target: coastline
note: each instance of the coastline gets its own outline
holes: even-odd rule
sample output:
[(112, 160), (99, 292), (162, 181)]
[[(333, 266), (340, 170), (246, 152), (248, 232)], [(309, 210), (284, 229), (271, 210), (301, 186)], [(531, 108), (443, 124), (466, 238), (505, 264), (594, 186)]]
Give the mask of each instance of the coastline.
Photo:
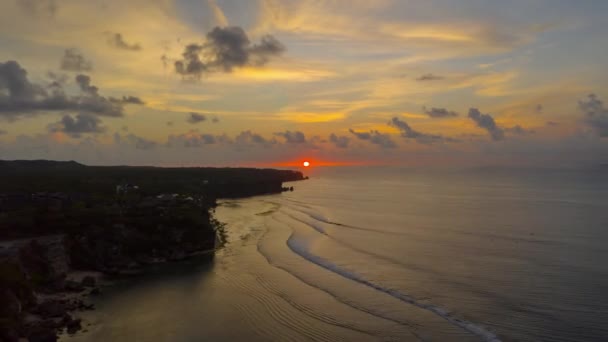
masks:
[[(0, 313), (0, 336), (4, 340), (55, 341), (61, 333), (72, 334), (84, 328), (78, 312), (95, 309), (89, 298), (100, 294), (117, 279), (144, 273), (148, 267), (200, 257), (212, 256), (225, 242), (224, 225), (215, 219), (214, 212), (218, 198), (241, 198), (278, 193), (291, 190), (282, 186), (283, 181), (304, 180), (303, 174), (290, 171), (243, 169), (215, 169), (105, 168), (106, 176), (102, 180), (107, 183), (118, 174), (144, 185), (134, 186), (123, 192), (109, 193), (106, 187), (87, 193), (74, 193), (77, 188), (88, 187), (88, 174), (100, 170), (84, 166), (51, 162), (51, 178), (56, 175), (54, 192), (40, 192), (39, 184), (34, 181), (22, 183), (25, 176), (36, 177), (41, 171), (37, 162), (2, 162), (0, 168), (8, 171), (7, 178), (15, 177), (13, 185), (27, 186), (27, 191), (0, 193), (0, 275), (0, 297), (7, 305)], [(201, 187), (181, 193), (174, 191), (167, 195), (151, 195), (161, 190), (186, 189), (189, 184), (209, 175), (214, 174), (217, 180), (200, 182)], [(38, 216), (26, 218), (24, 212), (31, 212)], [(80, 178), (80, 183), (74, 182), (74, 177)]]

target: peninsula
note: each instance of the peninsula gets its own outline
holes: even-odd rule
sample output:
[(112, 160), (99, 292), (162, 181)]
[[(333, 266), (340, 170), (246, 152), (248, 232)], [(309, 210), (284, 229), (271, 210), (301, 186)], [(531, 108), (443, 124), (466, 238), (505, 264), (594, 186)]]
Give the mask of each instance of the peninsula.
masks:
[(301, 172), (285, 170), (243, 168), (171, 168), (115, 166), (87, 166), (74, 162), (39, 161), (0, 161), (0, 300), (3, 304), (0, 310), (0, 341), (14, 341), (25, 338), (31, 341), (54, 341), (60, 331), (75, 332), (81, 328), (81, 322), (70, 313), (74, 311), (92, 309), (86, 302), (86, 296), (99, 293), (99, 276), (137, 273), (145, 265), (179, 260), (214, 251), (223, 225), (212, 216), (218, 198), (234, 198), (277, 193), (294, 189), (282, 186), (284, 182), (305, 180)]

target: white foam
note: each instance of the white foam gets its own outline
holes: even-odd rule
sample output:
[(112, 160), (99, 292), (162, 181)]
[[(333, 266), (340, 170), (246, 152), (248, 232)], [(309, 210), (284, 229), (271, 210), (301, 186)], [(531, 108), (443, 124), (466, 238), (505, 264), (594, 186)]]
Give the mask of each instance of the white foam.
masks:
[(480, 325), (453, 316), (447, 309), (428, 303), (420, 302), (413, 297), (397, 290), (386, 288), (372, 282), (351, 271), (346, 270), (323, 258), (310, 253), (308, 249), (308, 244), (306, 240), (296, 238), (292, 233), (286, 243), (292, 251), (311, 262), (341, 276), (369, 287), (375, 290), (382, 292), (402, 301), (433, 313), (441, 317), (451, 323), (479, 337), (483, 340), (489, 342), (501, 342), (497, 335)]

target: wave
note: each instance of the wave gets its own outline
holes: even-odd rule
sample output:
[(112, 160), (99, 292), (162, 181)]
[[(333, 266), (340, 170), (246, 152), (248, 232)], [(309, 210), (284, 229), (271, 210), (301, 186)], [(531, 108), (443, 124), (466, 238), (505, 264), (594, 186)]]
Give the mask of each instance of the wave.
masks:
[[(416, 329), (420, 326), (415, 323), (397, 319), (377, 312), (347, 300), (334, 292), (306, 279), (289, 268), (281, 265), (274, 260), (262, 246), (261, 242), (263, 241), (264, 237), (259, 240), (257, 247), (258, 252), (265, 258), (268, 263), (274, 267), (283, 271), (292, 276), (302, 283), (323, 292), (327, 294), (337, 301), (353, 309), (370, 315), (374, 317), (389, 321), (397, 324)], [(415, 337), (420, 340), (424, 340), (414, 331), (410, 330), (409, 332)], [(341, 325), (355, 331), (360, 331), (360, 329), (347, 325)], [(280, 223), (285, 224), (273, 217), (272, 219)]]
[(368, 280), (354, 272), (344, 269), (330, 261), (309, 252), (307, 244), (303, 241), (296, 238), (293, 231), (287, 241), (288, 247), (295, 253), (308, 261), (345, 278), (366, 286), (375, 290), (386, 294), (405, 303), (410, 304), (433, 313), (444, 319), (452, 324), (461, 328), (489, 342), (499, 342), (500, 340), (497, 335), (480, 325), (454, 316), (446, 309), (436, 305), (422, 302), (407, 294), (397, 290), (384, 287)]
[(317, 221), (331, 225), (362, 231), (388, 235), (407, 236), (411, 235), (407, 233), (388, 231), (350, 225), (332, 221), (321, 214), (313, 212), (303, 210), (299, 210), (295, 208), (289, 208), (290, 210), (307, 215)]
[[(496, 293), (486, 291), (470, 284), (444, 278), (442, 273), (436, 271), (428, 268), (424, 268), (414, 264), (407, 263), (402, 260), (397, 259), (360, 248), (344, 241), (336, 238), (330, 234), (322, 227), (318, 224), (309, 222), (305, 220), (285, 212), (279, 213), (295, 221), (308, 226), (338, 244), (358, 253), (380, 260), (384, 262), (415, 271), (428, 274), (438, 278), (437, 280), (450, 285), (464, 290), (493, 300), (503, 307), (508, 307), (515, 311), (525, 311), (527, 314), (546, 319), (556, 320), (554, 316), (535, 307), (529, 303), (513, 303), (512, 299)], [(321, 223), (330, 224), (341, 226), (348, 226), (340, 223), (330, 223), (328, 219), (322, 220), (315, 218), (325, 218), (321, 215), (302, 211), (284, 206), (282, 209), (288, 209), (308, 216)], [(285, 224), (289, 224), (274, 217), (277, 221)]]

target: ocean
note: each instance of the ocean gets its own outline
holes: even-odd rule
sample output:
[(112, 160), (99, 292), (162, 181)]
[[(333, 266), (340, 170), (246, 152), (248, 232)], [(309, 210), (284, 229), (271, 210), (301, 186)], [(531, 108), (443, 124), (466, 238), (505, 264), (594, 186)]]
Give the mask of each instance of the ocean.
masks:
[(152, 273), (112, 286), (96, 302), (97, 310), (84, 314), (86, 331), (64, 340), (127, 341), (566, 341), (608, 341), (608, 173), (602, 169), (573, 170), (483, 168), (462, 170), (432, 170), (368, 167), (329, 167), (306, 170), (312, 179), (288, 184), (296, 190), (278, 195), (223, 201), (214, 216), (225, 224), (225, 244), (211, 262), (192, 260), (186, 263), (165, 265)]

